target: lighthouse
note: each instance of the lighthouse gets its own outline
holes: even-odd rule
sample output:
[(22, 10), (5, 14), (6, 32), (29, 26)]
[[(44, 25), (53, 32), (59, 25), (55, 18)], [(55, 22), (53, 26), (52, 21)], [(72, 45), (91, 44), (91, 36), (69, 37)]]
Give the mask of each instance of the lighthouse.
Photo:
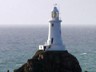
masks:
[(46, 41), (44, 45), (39, 45), (39, 50), (50, 51), (65, 51), (66, 49), (65, 50), (65, 45), (63, 43), (61, 35), (61, 24), (62, 20), (60, 20), (59, 15), (59, 11), (56, 6), (55, 6), (52, 11), (51, 14), (51, 20), (49, 22), (49, 29), (47, 43)]
[(64, 45), (62, 41), (61, 32), (61, 22), (62, 22), (59, 17), (59, 12), (56, 6), (55, 6), (52, 11), (51, 15), (52, 19), (48, 22), (51, 22), (49, 23), (49, 27), (48, 38), (44, 45), (39, 45), (39, 49), (31, 59), (28, 59), (27, 63), (23, 65), (23, 66), (18, 69), (14, 70), (14, 72), (82, 72), (82, 70), (77, 59), (76, 58), (76, 57), (71, 54), (66, 50)]

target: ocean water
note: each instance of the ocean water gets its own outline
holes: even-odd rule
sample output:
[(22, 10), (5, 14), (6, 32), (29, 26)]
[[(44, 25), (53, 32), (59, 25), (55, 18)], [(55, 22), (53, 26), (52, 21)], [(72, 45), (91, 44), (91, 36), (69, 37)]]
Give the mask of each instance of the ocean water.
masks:
[[(44, 44), (47, 39), (48, 31), (48, 27), (21, 27), (23, 28), (19, 27), (15, 27), (17, 28), (0, 28), (0, 72), (7, 72), (7, 70), (10, 70), (10, 72), (13, 72), (13, 70), (18, 68), (23, 65), (23, 64), (27, 62), (28, 59), (32, 58), (32, 57), (38, 49), (38, 47), (40, 44)], [(62, 27), (62, 36), (63, 42), (65, 45), (67, 50), (72, 54), (77, 57), (78, 60), (82, 68), (83, 72), (86, 70), (89, 72), (96, 72), (96, 27)]]

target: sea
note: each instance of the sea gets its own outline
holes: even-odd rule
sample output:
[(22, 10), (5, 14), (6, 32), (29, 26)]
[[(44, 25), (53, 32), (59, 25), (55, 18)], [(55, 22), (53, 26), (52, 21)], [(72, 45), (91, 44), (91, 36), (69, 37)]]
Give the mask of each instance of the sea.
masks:
[[(13, 72), (13, 70), (18, 68), (22, 66), (23, 64), (27, 62), (28, 59), (32, 58), (32, 57), (38, 49), (38, 46), (44, 44), (47, 40), (48, 31), (48, 27), (46, 26), (33, 26), (28, 27), (0, 27), (0, 72), (7, 72), (8, 69), (11, 72)], [(86, 71), (87, 70), (89, 72), (96, 72), (96, 26), (62, 26), (62, 38), (63, 42), (66, 47), (66, 48), (68, 51), (69, 52), (75, 56), (78, 60), (82, 69), (82, 72)]]

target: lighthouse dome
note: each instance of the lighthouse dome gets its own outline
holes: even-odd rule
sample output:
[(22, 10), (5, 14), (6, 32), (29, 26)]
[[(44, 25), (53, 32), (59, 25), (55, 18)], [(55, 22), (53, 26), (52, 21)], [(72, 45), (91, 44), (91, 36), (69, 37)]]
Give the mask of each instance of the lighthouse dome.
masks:
[(59, 19), (59, 12), (57, 8), (58, 7), (54, 7), (53, 12), (52, 10), (52, 15), (51, 15), (53, 20), (58, 19)]
[(57, 8), (58, 7), (54, 7), (53, 12), (59, 12)]

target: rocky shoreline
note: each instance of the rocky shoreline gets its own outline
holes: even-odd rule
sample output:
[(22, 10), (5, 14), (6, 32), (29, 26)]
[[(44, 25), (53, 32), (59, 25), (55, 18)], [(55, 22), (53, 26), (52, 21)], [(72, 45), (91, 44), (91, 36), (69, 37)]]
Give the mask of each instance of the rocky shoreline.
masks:
[(38, 50), (33, 57), (34, 58), (28, 59), (27, 63), (26, 63), (19, 68), (14, 70), (14, 72), (82, 72), (82, 70), (77, 59), (71, 54), (67, 52), (69, 51), (48, 51)]

